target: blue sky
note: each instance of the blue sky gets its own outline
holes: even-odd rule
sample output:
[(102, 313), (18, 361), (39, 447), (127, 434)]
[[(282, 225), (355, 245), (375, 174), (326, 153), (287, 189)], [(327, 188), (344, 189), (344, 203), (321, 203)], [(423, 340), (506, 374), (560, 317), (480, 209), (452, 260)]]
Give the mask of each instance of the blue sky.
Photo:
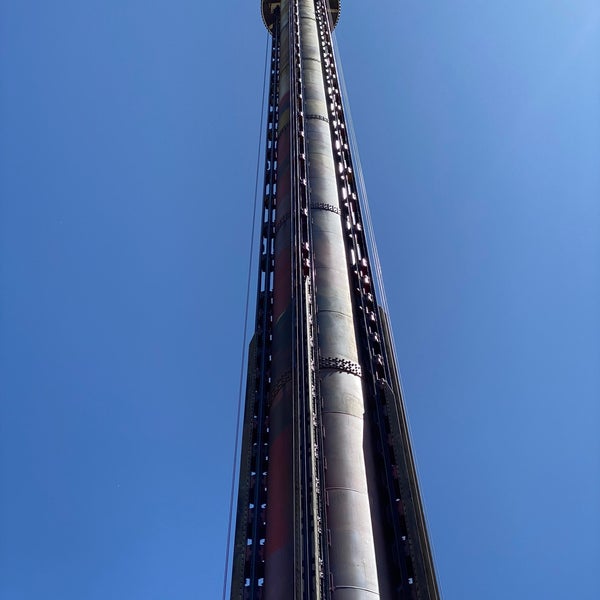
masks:
[[(220, 598), (226, 535), (265, 41), (258, 2), (214, 3), (179, 0), (101, 2), (4, 0), (0, 9), (0, 600), (183, 600)], [(600, 238), (600, 5), (592, 0), (480, 2), (473, 0), (368, 3), (345, 0), (337, 32), (379, 246), (425, 502), (441, 585), (447, 600), (599, 598), (600, 528)]]

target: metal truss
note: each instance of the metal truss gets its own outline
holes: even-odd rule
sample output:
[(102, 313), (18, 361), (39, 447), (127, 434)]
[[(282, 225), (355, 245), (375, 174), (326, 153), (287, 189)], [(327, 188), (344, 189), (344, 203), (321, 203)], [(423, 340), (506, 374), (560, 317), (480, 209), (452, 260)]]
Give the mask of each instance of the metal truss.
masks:
[(240, 476), (233, 565), (231, 598), (238, 600), (261, 600), (264, 591), (267, 485), (269, 442), (268, 409), (271, 392), (271, 359), (274, 251), (277, 179), (277, 148), (279, 69), (280, 48), (278, 23), (276, 21), (272, 40), (266, 140), (264, 188), (262, 210), (261, 239), (256, 310), (255, 333), (250, 345), (240, 471)]

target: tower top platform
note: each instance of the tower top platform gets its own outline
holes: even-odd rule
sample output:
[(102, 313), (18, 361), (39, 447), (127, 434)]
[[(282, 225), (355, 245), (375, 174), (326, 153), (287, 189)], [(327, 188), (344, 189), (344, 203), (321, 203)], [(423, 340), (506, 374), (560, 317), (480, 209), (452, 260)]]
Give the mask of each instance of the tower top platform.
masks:
[[(272, 32), (275, 10), (281, 6), (281, 0), (261, 0), (261, 10), (264, 23), (268, 30)], [(329, 11), (332, 29), (336, 26), (339, 19), (340, 5), (341, 0), (329, 0)]]

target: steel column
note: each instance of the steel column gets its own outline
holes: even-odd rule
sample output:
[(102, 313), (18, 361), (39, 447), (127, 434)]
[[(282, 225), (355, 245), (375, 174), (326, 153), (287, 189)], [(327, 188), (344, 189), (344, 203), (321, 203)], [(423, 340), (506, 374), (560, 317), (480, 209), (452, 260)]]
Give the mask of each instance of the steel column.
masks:
[(273, 36), (256, 329), (250, 349), (232, 585), (232, 600), (435, 600), (439, 597), (387, 318), (377, 303), (333, 47), (331, 31), (339, 16), (339, 0), (262, 0), (263, 19)]

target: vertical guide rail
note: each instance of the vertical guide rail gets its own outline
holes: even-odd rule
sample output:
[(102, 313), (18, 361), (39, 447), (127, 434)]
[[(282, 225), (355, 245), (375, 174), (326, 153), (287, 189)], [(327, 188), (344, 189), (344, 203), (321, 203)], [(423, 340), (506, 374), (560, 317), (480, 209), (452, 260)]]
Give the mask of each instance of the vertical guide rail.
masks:
[(291, 0), (289, 13), (290, 25), (290, 89), (292, 133), (291, 137), (292, 201), (291, 219), (292, 235), (292, 279), (294, 319), (293, 376), (295, 425), (294, 429), (295, 485), (294, 493), (298, 510), (295, 511), (295, 579), (294, 594), (295, 600), (324, 600), (329, 597), (328, 582), (323, 571), (326, 563), (325, 519), (321, 485), (322, 461), (320, 457), (320, 420), (318, 416), (318, 397), (316, 369), (315, 298), (315, 280), (311, 246), (311, 230), (309, 222), (310, 207), (304, 119), (300, 18), (298, 0)]
[(340, 203), (345, 217), (350, 275), (355, 293), (354, 302), (359, 319), (357, 324), (362, 345), (361, 354), (366, 394), (370, 399), (370, 416), (374, 435), (379, 451), (375, 453), (378, 471), (383, 474), (378, 495), (386, 520), (384, 545), (393, 548), (392, 557), (379, 556), (379, 560), (387, 562), (387, 569), (393, 580), (391, 593), (398, 599), (439, 600), (439, 594), (409, 439), (406, 419), (386, 316), (377, 304), (353, 165), (333, 47), (327, 0), (315, 0), (322, 52), (322, 61), (326, 65), (325, 82), (327, 87), (332, 138), (336, 150), (340, 185)]
[(240, 466), (240, 481), (237, 512), (231, 592), (231, 600), (261, 600), (264, 584), (264, 545), (266, 537), (266, 487), (269, 447), (268, 404), (271, 383), (270, 376), (272, 325), (273, 279), (274, 250), (273, 246), (276, 212), (276, 185), (279, 67), (280, 48), (278, 14), (271, 45), (271, 60), (266, 139), (264, 190), (262, 208), (261, 237), (256, 309), (255, 330), (249, 350), (245, 413)]
[(290, 7), (288, 11), (290, 90), (290, 159), (291, 203), (290, 207), (292, 263), (291, 271), (293, 340), (292, 355), (293, 449), (294, 547), (293, 593), (294, 600), (301, 600), (304, 590), (302, 569), (305, 555), (303, 529), (304, 520), (303, 493), (303, 469), (301, 451), (302, 443), (301, 422), (303, 389), (305, 372), (303, 358), (303, 345), (301, 339), (301, 327), (297, 319), (302, 316), (302, 279), (300, 275), (298, 252), (301, 229), (298, 222), (297, 207), (301, 193), (298, 172), (300, 167), (297, 163), (299, 152), (299, 141), (297, 132), (301, 129), (301, 123), (298, 123), (298, 88), (300, 84), (300, 76), (298, 64), (298, 36), (296, 18), (296, 0), (290, 0)]

